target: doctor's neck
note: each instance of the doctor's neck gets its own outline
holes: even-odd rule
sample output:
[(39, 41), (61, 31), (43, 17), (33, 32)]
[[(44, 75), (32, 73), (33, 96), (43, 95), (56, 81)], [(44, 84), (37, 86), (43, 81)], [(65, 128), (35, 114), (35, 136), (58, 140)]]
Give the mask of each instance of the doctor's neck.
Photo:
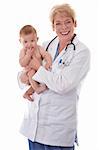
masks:
[(70, 38), (59, 39), (59, 52), (60, 52), (69, 44), (70, 44), (73, 39), (74, 39), (75, 35), (74, 33)]

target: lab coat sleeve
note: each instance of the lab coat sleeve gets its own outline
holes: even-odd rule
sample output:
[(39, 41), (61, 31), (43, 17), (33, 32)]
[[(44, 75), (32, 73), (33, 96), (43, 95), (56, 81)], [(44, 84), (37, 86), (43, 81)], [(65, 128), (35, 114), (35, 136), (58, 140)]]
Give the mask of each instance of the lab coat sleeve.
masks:
[(65, 66), (59, 74), (55, 73), (56, 72), (51, 72), (47, 70), (43, 67), (41, 66), (34, 76), (33, 75), (33, 79), (41, 83), (42, 83), (46, 84), (49, 89), (53, 90), (53, 91), (58, 93), (61, 94), (65, 93), (73, 89), (74, 87), (75, 89), (86, 75), (89, 69), (90, 59), (90, 54), (88, 50), (89, 49), (84, 49), (86, 50), (83, 50), (76, 54), (71, 63), (70, 66)]

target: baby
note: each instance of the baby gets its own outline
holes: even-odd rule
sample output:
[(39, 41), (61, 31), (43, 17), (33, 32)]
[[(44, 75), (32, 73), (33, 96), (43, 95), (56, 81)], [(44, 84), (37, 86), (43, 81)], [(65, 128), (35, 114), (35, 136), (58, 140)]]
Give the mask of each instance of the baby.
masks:
[(37, 92), (38, 94), (46, 90), (47, 88), (44, 84), (40, 84), (33, 80), (31, 76), (29, 76), (29, 72), (31, 72), (33, 76), (37, 70), (36, 71), (33, 67), (33, 61), (34, 63), (35, 59), (38, 59), (42, 65), (42, 59), (44, 59), (45, 63), (45, 67), (47, 70), (51, 68), (52, 62), (52, 60), (51, 55), (40, 46), (37, 43), (38, 40), (37, 33), (34, 27), (30, 25), (25, 25), (27, 26), (22, 27), (20, 31), (20, 43), (21, 43), (23, 47), (20, 52), (19, 58), (19, 62), (21, 66), (22, 67), (24, 68), (20, 76), (20, 81), (25, 84), (30, 85), (29, 89), (24, 93), (23, 97), (30, 100), (31, 102), (33, 99), (33, 98), (29, 96), (32, 95), (33, 92)]

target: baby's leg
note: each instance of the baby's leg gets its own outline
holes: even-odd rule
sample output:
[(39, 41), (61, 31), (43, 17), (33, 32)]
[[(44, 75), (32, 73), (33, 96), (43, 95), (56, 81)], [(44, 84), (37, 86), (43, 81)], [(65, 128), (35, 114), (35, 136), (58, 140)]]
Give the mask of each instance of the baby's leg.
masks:
[(32, 70), (28, 72), (29, 81), (34, 91), (39, 87), (39, 84), (35, 81), (32, 79), (32, 77), (35, 73), (35, 70), (32, 69)]
[(31, 81), (29, 80), (32, 87), (36, 93), (40, 94), (40, 93), (45, 91), (47, 89), (46, 85), (37, 83), (37, 82), (32, 79)]
[(29, 100), (32, 101), (33, 101), (33, 98), (30, 96), (32, 95), (34, 91), (32, 87), (30, 87), (24, 94), (23, 96), (24, 98)]
[(28, 76), (26, 72), (23, 72), (20, 76), (20, 78), (21, 82), (25, 84), (29, 84), (29, 80)]
[(32, 79), (29, 79), (29, 81), (34, 91), (37, 91), (35, 90), (39, 88), (39, 83), (38, 83)]
[(32, 77), (35, 73), (35, 71), (33, 69), (28, 73), (29, 77), (29, 81), (31, 85), (35, 92), (39, 93), (38, 94), (46, 90), (46, 85), (37, 83), (37, 82), (32, 79)]
[(44, 84), (39, 84), (39, 87), (35, 90), (37, 91), (35, 92), (39, 94), (45, 91), (46, 89), (47, 91), (47, 86)]

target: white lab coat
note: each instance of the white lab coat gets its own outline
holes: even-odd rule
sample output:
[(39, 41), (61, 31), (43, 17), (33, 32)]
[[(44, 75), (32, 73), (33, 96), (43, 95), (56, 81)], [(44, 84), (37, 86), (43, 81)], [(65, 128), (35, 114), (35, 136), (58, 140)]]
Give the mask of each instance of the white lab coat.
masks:
[[(74, 41), (72, 42), (75, 44), (76, 48), (74, 55), (71, 62), (68, 66), (64, 65), (60, 67), (59, 66), (59, 60), (64, 57), (67, 58), (69, 57), (69, 53), (70, 49), (66, 53), (65, 49), (59, 54), (53, 63), (52, 67), (52, 71), (48, 71), (43, 67), (41, 66), (37, 72), (33, 77), (33, 79), (41, 83), (42, 83), (46, 84), (49, 89), (44, 92), (43, 93), (38, 95), (39, 94), (34, 93), (33, 98), (34, 96), (34, 102), (28, 102), (28, 108), (27, 112), (24, 117), (22, 125), (20, 130), (22, 134), (32, 141), (34, 141), (45, 144), (55, 146), (73, 146), (74, 143), (77, 130), (77, 112), (78, 88), (79, 86), (86, 75), (89, 69), (90, 56), (88, 48), (75, 37)], [(56, 38), (50, 45), (48, 49), (53, 59), (55, 55), (58, 42), (59, 42), (58, 38)], [(48, 43), (44, 43), (44, 47), (46, 47)], [(68, 60), (66, 58), (65, 62)], [(64, 51), (65, 53), (64, 55), (63, 56)]]

